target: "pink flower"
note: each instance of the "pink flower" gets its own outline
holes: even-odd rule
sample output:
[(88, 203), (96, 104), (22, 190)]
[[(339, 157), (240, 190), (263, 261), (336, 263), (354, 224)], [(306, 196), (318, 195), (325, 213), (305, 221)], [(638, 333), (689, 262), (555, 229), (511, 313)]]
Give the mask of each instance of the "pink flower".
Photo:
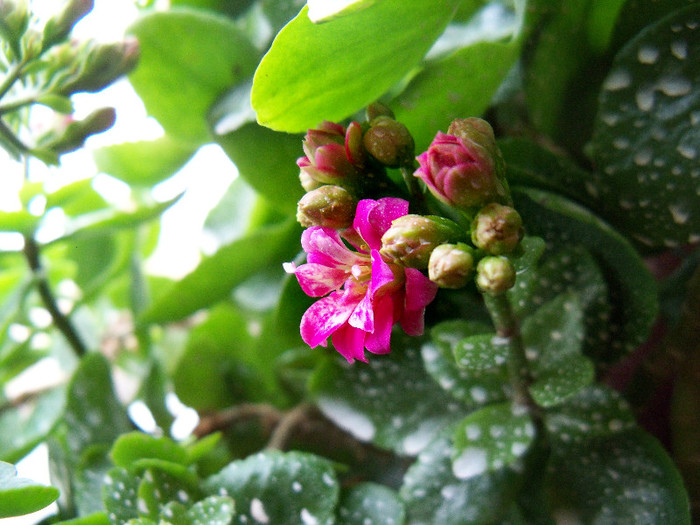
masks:
[(451, 134), (438, 133), (427, 151), (417, 157), (420, 167), (414, 174), (425, 182), (429, 190), (439, 199), (449, 205), (461, 208), (468, 208), (503, 199), (508, 193), (498, 172), (500, 158), (491, 127), (482, 119), (461, 119), (453, 123), (450, 127)]
[(424, 328), (423, 320), (425, 307), (434, 299), (438, 287), (419, 271), (386, 261), (380, 254), (381, 237), (395, 219), (408, 213), (408, 202), (397, 198), (384, 198), (376, 201), (368, 199), (358, 202), (353, 228), (345, 231), (344, 236), (358, 251), (350, 250), (336, 230), (322, 227), (310, 227), (302, 234), (302, 246), (307, 254), (307, 263), (296, 267), (291, 263), (284, 265), (287, 272), (295, 274), (304, 292), (311, 297), (322, 297), (305, 312), (301, 322), (302, 339), (313, 348), (319, 345), (325, 346), (330, 336), (335, 347), (350, 363), (355, 359), (366, 361), (364, 349), (376, 354), (390, 353), (391, 328), (398, 321), (408, 335), (421, 335)]

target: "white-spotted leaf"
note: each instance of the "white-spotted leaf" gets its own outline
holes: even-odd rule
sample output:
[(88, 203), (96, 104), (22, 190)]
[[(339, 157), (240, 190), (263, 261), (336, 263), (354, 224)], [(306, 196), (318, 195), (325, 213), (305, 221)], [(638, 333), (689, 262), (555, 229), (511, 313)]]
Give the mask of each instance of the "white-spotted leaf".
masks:
[(342, 496), (338, 511), (339, 522), (345, 525), (402, 525), (405, 521), (405, 509), (396, 492), (388, 487), (374, 483), (362, 483), (354, 486)]

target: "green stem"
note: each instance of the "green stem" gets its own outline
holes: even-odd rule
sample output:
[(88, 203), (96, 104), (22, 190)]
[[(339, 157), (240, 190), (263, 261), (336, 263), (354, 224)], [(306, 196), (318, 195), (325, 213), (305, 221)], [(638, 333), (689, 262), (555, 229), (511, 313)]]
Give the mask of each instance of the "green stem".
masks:
[(30, 152), (30, 148), (26, 146), (4, 122), (0, 119), (0, 134), (11, 146), (15, 148), (15, 153), (20, 154), (27, 154)]
[(0, 99), (5, 96), (12, 86), (21, 76), (23, 72), (23, 69), (26, 64), (26, 60), (22, 60), (21, 62), (17, 63), (13, 70), (9, 72), (0, 85)]
[(25, 241), (24, 254), (35, 277), (39, 294), (45, 307), (49, 312), (57, 329), (61, 332), (75, 352), (80, 357), (84, 356), (87, 352), (86, 346), (66, 315), (60, 311), (50, 287), (39, 257), (39, 248), (34, 238), (26, 234)]
[(17, 110), (29, 105), (36, 103), (37, 96), (28, 97), (11, 102), (5, 105), (0, 105), (0, 116)]
[(507, 363), (510, 382), (514, 392), (514, 402), (532, 409), (535, 405), (530, 395), (528, 388), (532, 382), (532, 378), (530, 372), (521, 335), (519, 323), (506, 294), (495, 295), (483, 294), (484, 300), (497, 332), (498, 337), (505, 339), (508, 349), (508, 358)]
[(422, 212), (426, 209), (425, 198), (416, 178), (413, 175), (413, 170), (414, 166), (402, 166), (400, 169), (402, 176), (408, 190), (412, 202), (418, 212)]

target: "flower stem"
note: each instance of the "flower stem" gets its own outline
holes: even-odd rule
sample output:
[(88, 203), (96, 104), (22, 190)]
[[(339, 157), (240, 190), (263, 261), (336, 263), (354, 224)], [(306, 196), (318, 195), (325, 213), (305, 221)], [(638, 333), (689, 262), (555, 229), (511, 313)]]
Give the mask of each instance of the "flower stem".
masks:
[(417, 211), (421, 212), (426, 209), (425, 202), (425, 198), (416, 178), (413, 175), (413, 166), (402, 166), (400, 169), (403, 179), (408, 189), (411, 201)]
[(498, 295), (484, 294), (484, 300), (499, 337), (505, 339), (508, 349), (508, 358), (507, 362), (509, 377), (514, 393), (514, 400), (516, 404), (532, 408), (536, 406), (529, 392), (528, 388), (532, 382), (521, 334), (518, 320), (514, 313), (507, 295), (503, 293)]

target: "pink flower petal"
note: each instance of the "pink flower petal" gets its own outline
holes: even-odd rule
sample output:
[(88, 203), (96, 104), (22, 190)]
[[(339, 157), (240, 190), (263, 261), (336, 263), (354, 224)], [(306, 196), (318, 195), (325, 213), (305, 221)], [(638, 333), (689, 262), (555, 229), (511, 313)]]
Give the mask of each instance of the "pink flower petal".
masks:
[(360, 201), (357, 206), (355, 219), (353, 225), (354, 229), (358, 232), (371, 249), (379, 250), (381, 247), (381, 237), (389, 228), (393, 220), (408, 213), (408, 202), (403, 199), (397, 198), (387, 197), (375, 201), (370, 199), (365, 199)]
[(335, 292), (329, 296), (316, 301), (312, 306), (307, 309), (302, 318), (300, 330), (302, 339), (312, 348), (324, 343), (330, 335), (341, 327), (347, 320), (352, 313), (355, 305), (347, 304), (341, 292)]
[(341, 287), (347, 278), (347, 271), (340, 268), (334, 268), (319, 264), (311, 263), (299, 266), (294, 272), (303, 291), (308, 295), (312, 297), (321, 297)]
[(406, 286), (405, 309), (411, 311), (416, 311), (423, 310), (436, 296), (438, 287), (417, 269), (409, 268), (405, 268), (406, 282)]
[(302, 247), (307, 254), (307, 262), (322, 264), (326, 266), (336, 267), (342, 265), (353, 266), (351, 265), (361, 263), (366, 260), (357, 253), (351, 251), (343, 242), (338, 232), (334, 229), (316, 226), (307, 229), (303, 232), (301, 241)]
[(367, 293), (354, 310), (348, 321), (351, 326), (358, 328), (366, 332), (373, 332), (375, 328), (374, 319), (374, 314), (372, 301), (369, 293)]
[(424, 310), (412, 311), (405, 310), (399, 321), (402, 328), (407, 335), (412, 336), (418, 336), (423, 334), (424, 330)]
[(378, 250), (372, 250), (371, 254), (372, 268), (370, 291), (371, 296), (374, 297), (378, 290), (384, 286), (395, 281), (396, 278), (390, 266), (382, 258)]
[(337, 351), (346, 358), (348, 362), (352, 362), (357, 359), (366, 363), (367, 360), (364, 354), (364, 350), (365, 332), (359, 329), (346, 324), (335, 331), (332, 337), (333, 344)]
[(366, 334), (365, 343), (367, 350), (375, 354), (385, 354), (390, 352), (390, 340), (392, 327), (394, 323), (394, 304), (391, 296), (385, 296), (375, 305), (374, 314), (374, 332)]

